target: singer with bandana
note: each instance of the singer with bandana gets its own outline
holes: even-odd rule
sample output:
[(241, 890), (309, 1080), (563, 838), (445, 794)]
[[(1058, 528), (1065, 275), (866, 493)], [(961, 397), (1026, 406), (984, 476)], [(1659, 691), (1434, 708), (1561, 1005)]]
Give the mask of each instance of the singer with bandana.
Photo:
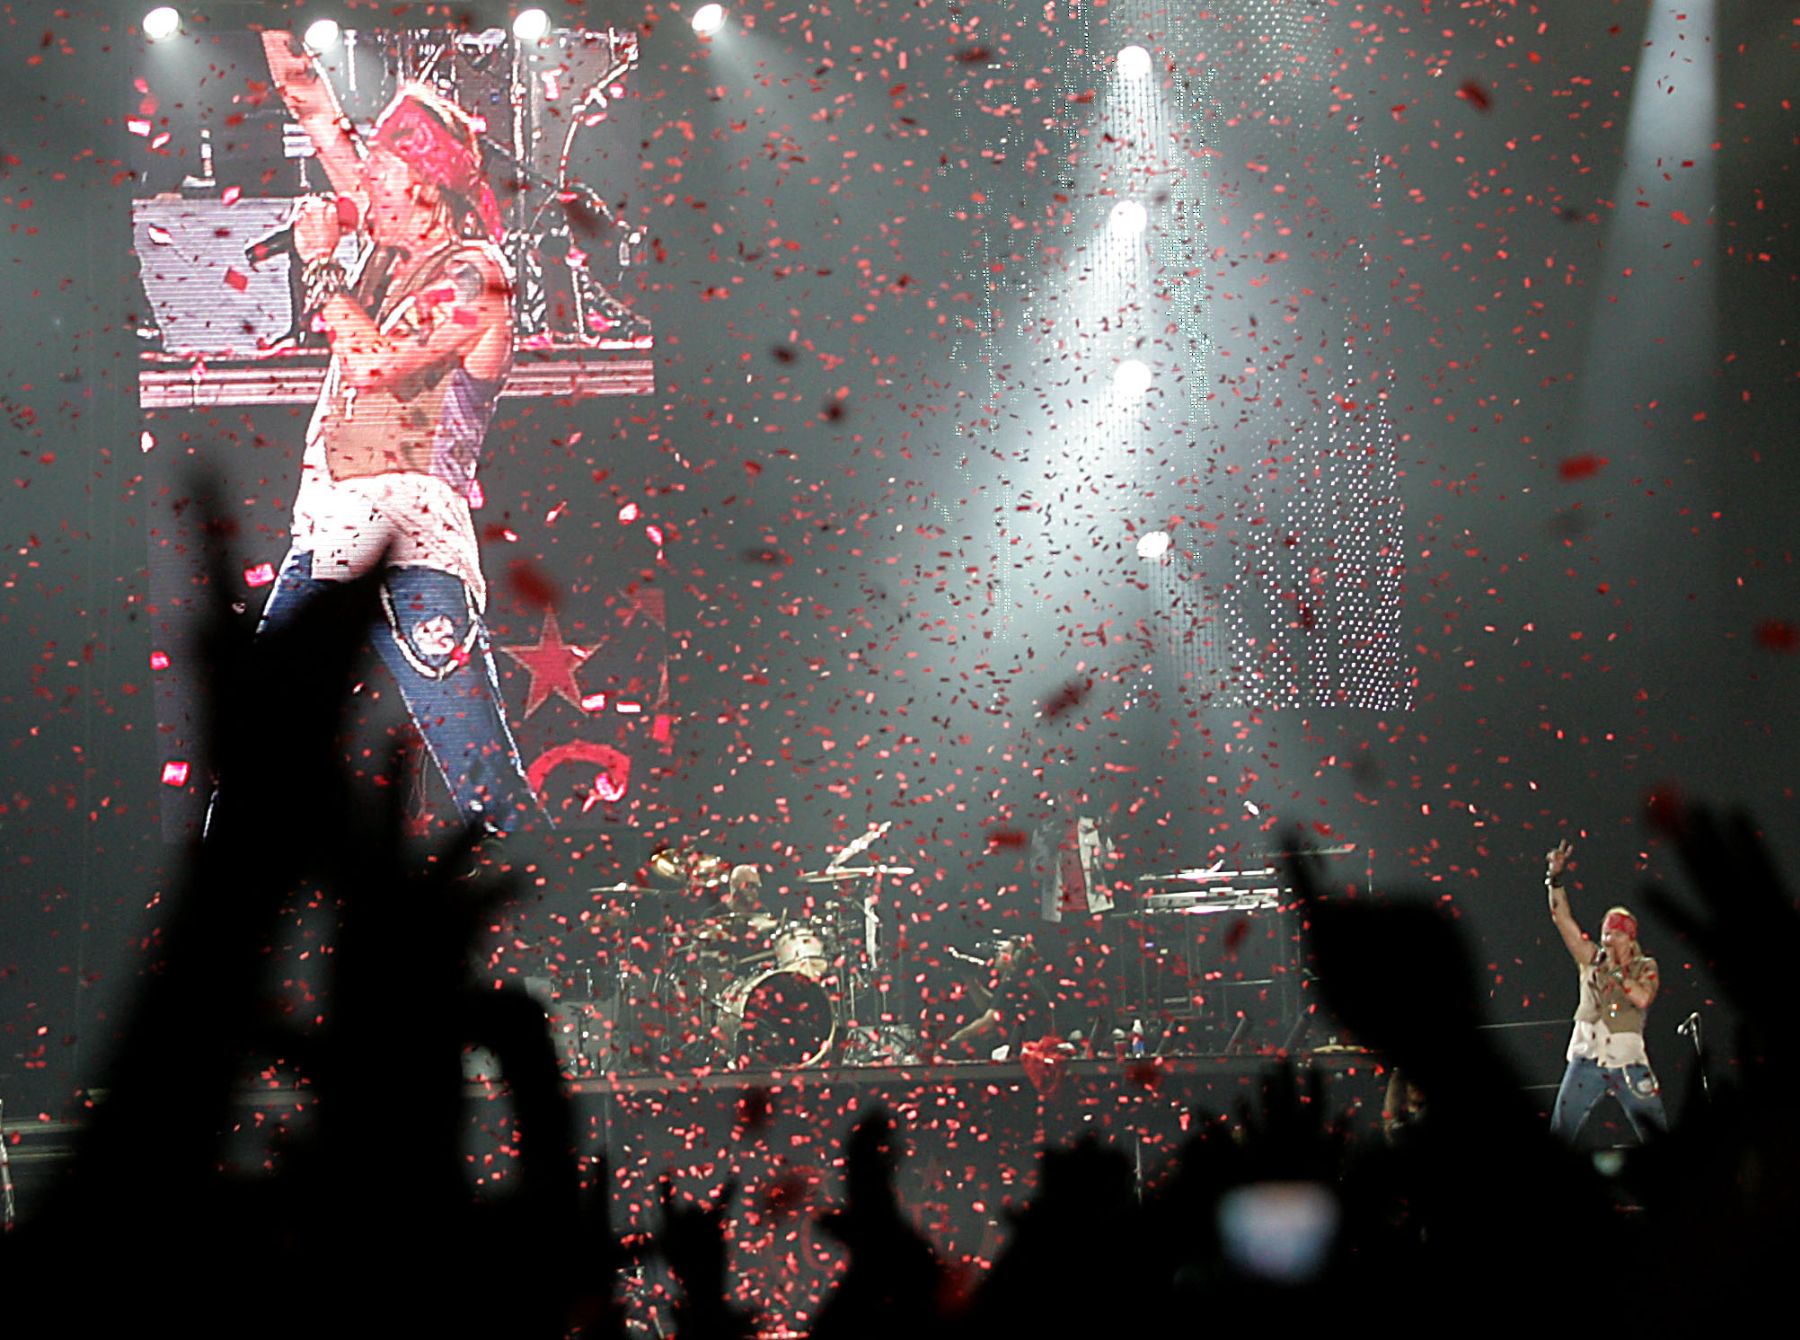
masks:
[(288, 554), (264, 611), (263, 628), (279, 625), (312, 592), (382, 566), (381, 619), (371, 636), (464, 819), (500, 833), (541, 814), (504, 715), (483, 616), (487, 594), (471, 510), (480, 497), (475, 477), (483, 443), (513, 357), (512, 280), (503, 252), (501, 212), (485, 176), (476, 125), (462, 109), (424, 84), (403, 85), (366, 135), (357, 135), (310, 55), (285, 32), (269, 32), (263, 42), (275, 85), (310, 140), (333, 193), (299, 200), (293, 223), (294, 263), (300, 267), (302, 320), (329, 340), (331, 355), (320, 398), (308, 428)]
[(1660, 986), (1656, 962), (1640, 951), (1637, 918), (1625, 907), (1613, 907), (1605, 913), (1598, 946), (1582, 932), (1572, 913), (1563, 880), (1574, 848), (1565, 840), (1546, 855), (1546, 886), (1551, 917), (1579, 971), (1579, 997), (1563, 1075), (1551, 1117), (1551, 1130), (1557, 1136), (1573, 1144), (1594, 1107), (1609, 1093), (1617, 1100), (1639, 1141), (1667, 1130), (1667, 1119), (1657, 1079), (1651, 1068), (1644, 1040), (1644, 1021)]

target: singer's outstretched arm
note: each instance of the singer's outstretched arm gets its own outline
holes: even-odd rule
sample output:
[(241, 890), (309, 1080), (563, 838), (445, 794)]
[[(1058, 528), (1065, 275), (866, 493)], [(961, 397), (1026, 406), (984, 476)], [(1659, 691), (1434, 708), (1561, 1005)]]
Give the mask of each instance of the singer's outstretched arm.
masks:
[(317, 67), (316, 62), (290, 31), (265, 31), (260, 35), (274, 83), (293, 115), (315, 146), (317, 159), (334, 191), (341, 195), (351, 195), (359, 191), (362, 161), (354, 131), (330, 84)]
[(1584, 935), (1573, 915), (1562, 879), (1572, 848), (1565, 840), (1547, 855), (1546, 883), (1550, 915), (1568, 950), (1578, 967), (1587, 967), (1594, 959), (1599, 947)]

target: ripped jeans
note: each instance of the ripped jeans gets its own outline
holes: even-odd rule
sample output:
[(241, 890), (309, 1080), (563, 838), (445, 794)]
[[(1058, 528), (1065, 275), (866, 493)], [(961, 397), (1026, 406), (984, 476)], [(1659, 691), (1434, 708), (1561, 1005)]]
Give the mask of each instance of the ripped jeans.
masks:
[[(394, 567), (384, 573), (381, 594), (382, 619), (371, 632), (371, 644), (394, 677), (409, 712), (465, 821), (478, 821), (494, 831), (511, 831), (528, 819), (548, 821), (531, 788), (504, 713), (486, 630), (463, 582), (450, 573), (424, 567)], [(309, 598), (331, 585), (312, 576), (312, 553), (290, 552), (272, 589), (258, 631), (279, 627)]]
[(1590, 1058), (1578, 1057), (1569, 1061), (1555, 1100), (1550, 1123), (1552, 1134), (1572, 1144), (1591, 1113), (1605, 1095), (1611, 1093), (1617, 1100), (1638, 1140), (1643, 1143), (1650, 1135), (1667, 1133), (1668, 1122), (1656, 1077), (1648, 1065), (1640, 1064), (1604, 1068)]

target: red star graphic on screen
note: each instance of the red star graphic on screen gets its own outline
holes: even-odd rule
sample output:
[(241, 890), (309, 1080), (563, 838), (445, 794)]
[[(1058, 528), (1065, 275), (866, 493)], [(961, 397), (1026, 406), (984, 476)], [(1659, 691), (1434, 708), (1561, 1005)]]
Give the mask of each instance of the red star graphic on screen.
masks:
[(536, 643), (502, 646), (500, 650), (523, 666), (530, 676), (524, 715), (528, 718), (554, 694), (559, 694), (578, 710), (582, 710), (581, 691), (576, 681), (576, 672), (598, 645), (585, 647), (565, 642), (553, 609), (547, 609), (539, 639)]

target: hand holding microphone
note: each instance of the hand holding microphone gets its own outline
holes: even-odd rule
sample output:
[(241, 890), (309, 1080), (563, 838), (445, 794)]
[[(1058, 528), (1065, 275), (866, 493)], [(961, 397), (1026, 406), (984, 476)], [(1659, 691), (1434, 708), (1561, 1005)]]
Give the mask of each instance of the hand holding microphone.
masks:
[(344, 234), (356, 231), (361, 215), (359, 204), (353, 197), (346, 195), (320, 195), (300, 198), (291, 227), (294, 252), (301, 262), (330, 257)]
[(343, 235), (357, 231), (365, 212), (360, 193), (338, 195), (329, 194), (297, 198), (288, 220), (281, 227), (245, 246), (245, 257), (254, 267), (276, 256), (290, 255), (299, 263), (331, 256)]

